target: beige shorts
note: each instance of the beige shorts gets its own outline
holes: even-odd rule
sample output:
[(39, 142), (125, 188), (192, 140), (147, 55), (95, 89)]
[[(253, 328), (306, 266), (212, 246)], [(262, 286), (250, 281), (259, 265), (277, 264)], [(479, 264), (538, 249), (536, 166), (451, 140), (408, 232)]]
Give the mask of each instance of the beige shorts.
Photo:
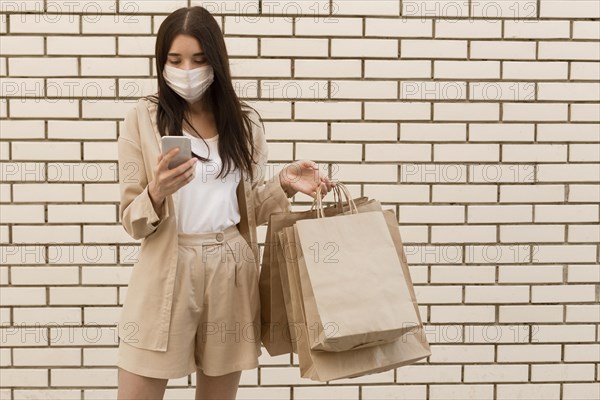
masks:
[(254, 256), (250, 247), (235, 225), (221, 231), (208, 233), (178, 233), (178, 260), (168, 344), (166, 352), (142, 349), (129, 345), (119, 338), (118, 366), (139, 375), (163, 379), (184, 377), (200, 368), (206, 375), (215, 376), (258, 367), (258, 358), (261, 354), (260, 325), (260, 301), (258, 289), (259, 272), (254, 264)]

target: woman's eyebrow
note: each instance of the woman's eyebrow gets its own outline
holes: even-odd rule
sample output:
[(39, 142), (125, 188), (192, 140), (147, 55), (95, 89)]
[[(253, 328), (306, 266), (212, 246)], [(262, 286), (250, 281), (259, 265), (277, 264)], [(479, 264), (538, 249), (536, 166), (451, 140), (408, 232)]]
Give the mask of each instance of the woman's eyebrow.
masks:
[[(168, 53), (169, 56), (179, 56), (182, 54), (178, 53)], [(194, 53), (193, 56), (202, 55), (204, 55), (203, 51), (198, 53)]]

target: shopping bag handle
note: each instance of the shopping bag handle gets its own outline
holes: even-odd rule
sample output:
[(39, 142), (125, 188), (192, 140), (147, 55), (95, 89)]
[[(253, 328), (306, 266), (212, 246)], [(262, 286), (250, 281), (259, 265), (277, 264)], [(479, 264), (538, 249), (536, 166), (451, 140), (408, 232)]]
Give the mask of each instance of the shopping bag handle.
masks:
[(333, 186), (334, 200), (335, 203), (337, 203), (337, 206), (339, 210), (342, 210), (343, 208), (342, 200), (342, 196), (340, 192), (340, 188), (337, 186)]
[(314, 192), (315, 194), (310, 210), (311, 212), (314, 208), (316, 210), (316, 214), (317, 218), (324, 217), (322, 208), (321, 199), (322, 195), (320, 192), (320, 187), (318, 188), (319, 192)]
[[(352, 198), (352, 196), (349, 190), (345, 184), (341, 183), (339, 183), (339, 187), (345, 195), (346, 199), (347, 199), (347, 203), (351, 212), (351, 213), (355, 213), (358, 214), (358, 210), (356, 205)], [(355, 212), (352, 212), (353, 208)], [(338, 183), (336, 183), (337, 187)]]
[[(338, 209), (342, 210), (342, 200), (339, 187), (337, 187), (337, 180), (336, 182), (336, 186), (333, 186), (334, 200), (335, 203), (337, 203)], [(313, 202), (309, 211), (313, 211), (315, 209), (316, 201), (313, 200)]]
[[(351, 214), (357, 213), (358, 215), (358, 210), (346, 185), (340, 182), (336, 182), (334, 189), (340, 190), (345, 196), (350, 209)], [(313, 205), (311, 206), (311, 210), (316, 205), (317, 214), (317, 218), (325, 218), (323, 207), (322, 197), (320, 193), (317, 193), (313, 201)], [(334, 194), (336, 193), (334, 190)]]
[[(343, 210), (342, 195), (338, 186), (333, 186), (334, 202), (335, 203), (337, 203), (337, 209), (339, 210)], [(348, 202), (347, 201), (348, 207), (350, 207), (350, 203)], [(316, 204), (314, 201), (312, 205)], [(312, 209), (314, 207), (311, 207), (311, 211)]]
[[(333, 201), (338, 204), (338, 207), (341, 211), (342, 207), (342, 198), (340, 194), (339, 196), (339, 191), (340, 189), (336, 186), (334, 186), (333, 189)], [(315, 210), (315, 205), (317, 204), (316, 199), (313, 199), (313, 202), (310, 207), (309, 211)], [(337, 185), (337, 180), (336, 182), (335, 180), (336, 184)]]
[(337, 198), (338, 204), (340, 212), (341, 213), (343, 209), (342, 198), (342, 187), (347, 191), (343, 193), (345, 198), (346, 196), (346, 205), (347, 203), (349, 209), (352, 210), (352, 205), (351, 203), (352, 199), (348, 189), (347, 188), (342, 182), (338, 186), (338, 182), (337, 181), (335, 186), (333, 186), (334, 192), (334, 198), (338, 197)]

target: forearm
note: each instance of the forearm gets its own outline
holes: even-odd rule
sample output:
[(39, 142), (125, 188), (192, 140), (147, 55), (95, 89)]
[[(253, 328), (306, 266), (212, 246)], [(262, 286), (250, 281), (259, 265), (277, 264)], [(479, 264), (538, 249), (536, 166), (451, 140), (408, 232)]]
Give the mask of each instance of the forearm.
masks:
[(261, 225), (267, 222), (270, 215), (275, 212), (287, 212), (291, 211), (291, 206), (287, 196), (281, 184), (281, 181), (278, 177), (274, 176), (264, 184), (266, 185), (259, 185), (253, 189), (253, 193), (256, 225)]
[(163, 206), (165, 199), (164, 195), (163, 197), (162, 197), (156, 193), (155, 194), (154, 180), (149, 183), (148, 192), (148, 194), (152, 203), (154, 209), (157, 214), (160, 214), (161, 209)]
[(286, 194), (287, 197), (289, 198), (293, 196), (297, 193), (297, 190), (293, 189), (289, 183), (283, 176), (285, 169), (282, 169), (278, 175), (279, 176), (279, 180), (281, 187)]

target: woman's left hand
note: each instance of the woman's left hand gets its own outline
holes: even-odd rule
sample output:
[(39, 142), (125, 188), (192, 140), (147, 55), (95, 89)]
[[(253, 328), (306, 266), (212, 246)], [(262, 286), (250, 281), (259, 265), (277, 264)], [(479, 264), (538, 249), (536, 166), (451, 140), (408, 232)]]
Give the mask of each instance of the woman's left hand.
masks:
[(314, 198), (319, 191), (322, 197), (328, 193), (336, 185), (326, 175), (320, 172), (317, 164), (310, 160), (299, 160), (287, 165), (280, 171), (279, 176), (282, 187), (289, 197), (293, 196), (297, 192), (302, 192)]

